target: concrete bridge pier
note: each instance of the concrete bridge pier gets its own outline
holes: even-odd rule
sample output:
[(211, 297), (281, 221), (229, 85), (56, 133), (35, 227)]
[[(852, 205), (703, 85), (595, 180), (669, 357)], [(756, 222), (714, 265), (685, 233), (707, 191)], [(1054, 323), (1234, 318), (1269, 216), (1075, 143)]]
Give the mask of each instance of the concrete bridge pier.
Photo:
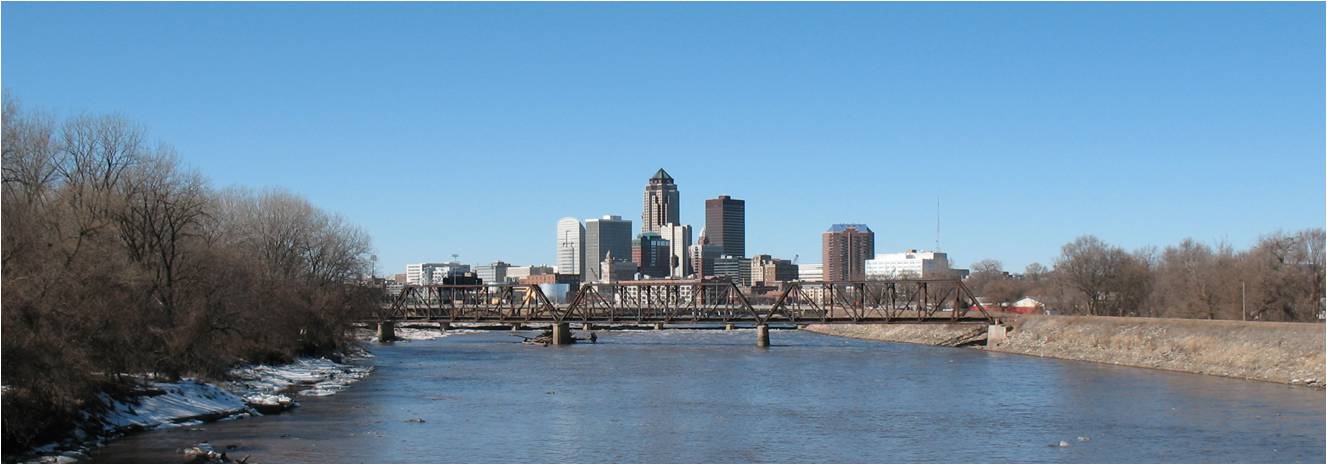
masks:
[(654, 323), (653, 329), (656, 330), (662, 330), (665, 328), (664, 327), (663, 323)]
[(759, 347), (769, 347), (769, 332), (768, 325), (764, 324), (757, 324), (756, 327), (757, 338), (756, 345)]
[(451, 329), (450, 323), (448, 322), (441, 322), (439, 325), (440, 331), (445, 332)]
[(594, 326), (590, 323), (584, 323), (582, 326), (582, 330), (585, 331), (592, 331)]
[(988, 325), (986, 344), (988, 347), (996, 345), (1005, 341), (1008, 337), (1007, 332), (1008, 328), (1002, 324)]
[(564, 345), (571, 344), (573, 341), (571, 331), (568, 323), (563, 322), (553, 324), (552, 340), (552, 344), (557, 345)]
[(377, 337), (379, 342), (389, 342), (395, 340), (396, 338), (394, 331), (394, 322), (390, 321), (379, 321), (377, 329)]
[(518, 322), (517, 324), (512, 324), (511, 329), (511, 331), (516, 332), (514, 331), (519, 331), (521, 326)]
[(732, 331), (735, 329), (735, 325), (732, 323), (726, 323), (725, 326), (725, 331)]

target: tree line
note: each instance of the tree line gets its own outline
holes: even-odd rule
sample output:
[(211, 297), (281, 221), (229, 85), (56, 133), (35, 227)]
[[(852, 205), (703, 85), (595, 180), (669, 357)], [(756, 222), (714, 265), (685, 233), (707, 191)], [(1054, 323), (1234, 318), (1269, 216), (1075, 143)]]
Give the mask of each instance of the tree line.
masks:
[(64, 433), (79, 410), (92, 407), (96, 394), (130, 385), (129, 375), (221, 377), (235, 363), (287, 361), (300, 354), (334, 354), (352, 343), (351, 322), (373, 299), (372, 289), (354, 284), (371, 271), (371, 240), (363, 230), (293, 194), (278, 190), (216, 189), (198, 172), (182, 167), (172, 147), (150, 143), (144, 128), (116, 115), (82, 115), (60, 120), (43, 113), (26, 110), (6, 91), (3, 103), (3, 222), (0, 252), (3, 286), (3, 442), (6, 450), (19, 450), (39, 439)]
[(1277, 321), (1316, 321), (1322, 319), (1326, 277), (1324, 273), (1324, 229), (1317, 228), (1291, 233), (1279, 232), (1263, 236), (1247, 250), (1237, 251), (1227, 244), (1210, 245), (1187, 239), (1159, 250), (1151, 246), (1130, 252), (1090, 235), (1065, 244), (1051, 269), (1034, 262), (1020, 275), (1007, 273), (997, 260), (983, 260), (973, 264), (967, 286), (990, 303), (1013, 302), (1027, 296), (1042, 302), (1050, 311), (1065, 314)]

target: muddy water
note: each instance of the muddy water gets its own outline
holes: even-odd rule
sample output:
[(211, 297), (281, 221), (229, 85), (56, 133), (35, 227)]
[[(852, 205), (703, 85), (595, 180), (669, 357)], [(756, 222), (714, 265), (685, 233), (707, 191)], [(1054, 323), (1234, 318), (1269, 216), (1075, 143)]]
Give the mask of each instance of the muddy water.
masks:
[[(249, 455), (254, 462), (1324, 462), (1324, 393), (1312, 389), (1222, 378), (955, 349), (853, 340), (797, 331), (775, 331), (771, 349), (754, 347), (754, 331), (599, 331), (599, 344), (549, 348), (522, 345), (508, 332), (487, 332), (374, 347), (376, 374), (335, 396), (302, 399), (303, 406), (286, 414), (203, 425), (201, 432), (178, 429), (143, 433), (119, 440), (93, 453), (102, 462), (178, 462), (177, 449), (205, 440), (237, 457)], [(1063, 440), (1069, 447), (1048, 447)]]

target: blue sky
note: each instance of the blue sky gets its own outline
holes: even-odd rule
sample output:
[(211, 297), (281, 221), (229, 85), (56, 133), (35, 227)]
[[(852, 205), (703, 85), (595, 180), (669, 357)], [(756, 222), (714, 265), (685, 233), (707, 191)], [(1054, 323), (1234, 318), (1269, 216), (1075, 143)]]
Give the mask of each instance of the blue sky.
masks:
[(657, 168), (666, 168), (679, 182), (683, 222), (703, 227), (703, 199), (725, 193), (747, 201), (747, 251), (819, 263), (820, 232), (837, 222), (866, 222), (876, 232), (877, 251), (934, 247), (936, 198), (941, 201), (941, 248), (961, 265), (993, 257), (1015, 271), (1033, 261), (1051, 264), (1064, 243), (1089, 232), (1126, 248), (1174, 243), (1186, 237), (1244, 248), (1266, 233), (1324, 225), (1324, 4), (3, 4), (2, 84), (27, 105), (61, 114), (116, 112), (141, 122), (219, 186), (284, 187), (368, 229), (385, 272), (401, 272), (406, 262), (445, 259), (455, 252), (465, 262), (553, 263), (556, 219), (618, 214), (639, 223), (642, 187)]

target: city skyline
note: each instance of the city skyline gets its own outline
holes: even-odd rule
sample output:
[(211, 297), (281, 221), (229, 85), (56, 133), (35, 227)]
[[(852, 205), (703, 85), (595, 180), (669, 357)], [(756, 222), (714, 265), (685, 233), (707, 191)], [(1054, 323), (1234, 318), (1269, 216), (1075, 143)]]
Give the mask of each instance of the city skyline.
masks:
[(61, 115), (115, 112), (147, 127), (151, 141), (171, 142), (185, 164), (224, 186), (289, 189), (367, 229), (378, 252), (378, 274), (398, 273), (406, 264), (457, 259), (465, 263), (554, 264), (548, 238), (558, 217), (638, 219), (640, 181), (662, 165), (683, 184), (680, 223), (704, 227), (703, 200), (725, 194), (746, 200), (746, 255), (817, 257), (820, 232), (834, 223), (865, 223), (877, 230), (876, 251), (934, 248), (937, 196), (941, 207), (940, 248), (960, 267), (991, 257), (1016, 272), (1032, 261), (1051, 265), (1061, 246), (1086, 233), (1129, 249), (1193, 239), (1247, 248), (1265, 233), (1321, 226), (1324, 159), (1322, 5), (996, 5), (532, 5), (515, 17), (506, 5), (310, 5), (296, 12), (282, 5), (6, 4), (3, 22), (4, 87), (28, 107)]

